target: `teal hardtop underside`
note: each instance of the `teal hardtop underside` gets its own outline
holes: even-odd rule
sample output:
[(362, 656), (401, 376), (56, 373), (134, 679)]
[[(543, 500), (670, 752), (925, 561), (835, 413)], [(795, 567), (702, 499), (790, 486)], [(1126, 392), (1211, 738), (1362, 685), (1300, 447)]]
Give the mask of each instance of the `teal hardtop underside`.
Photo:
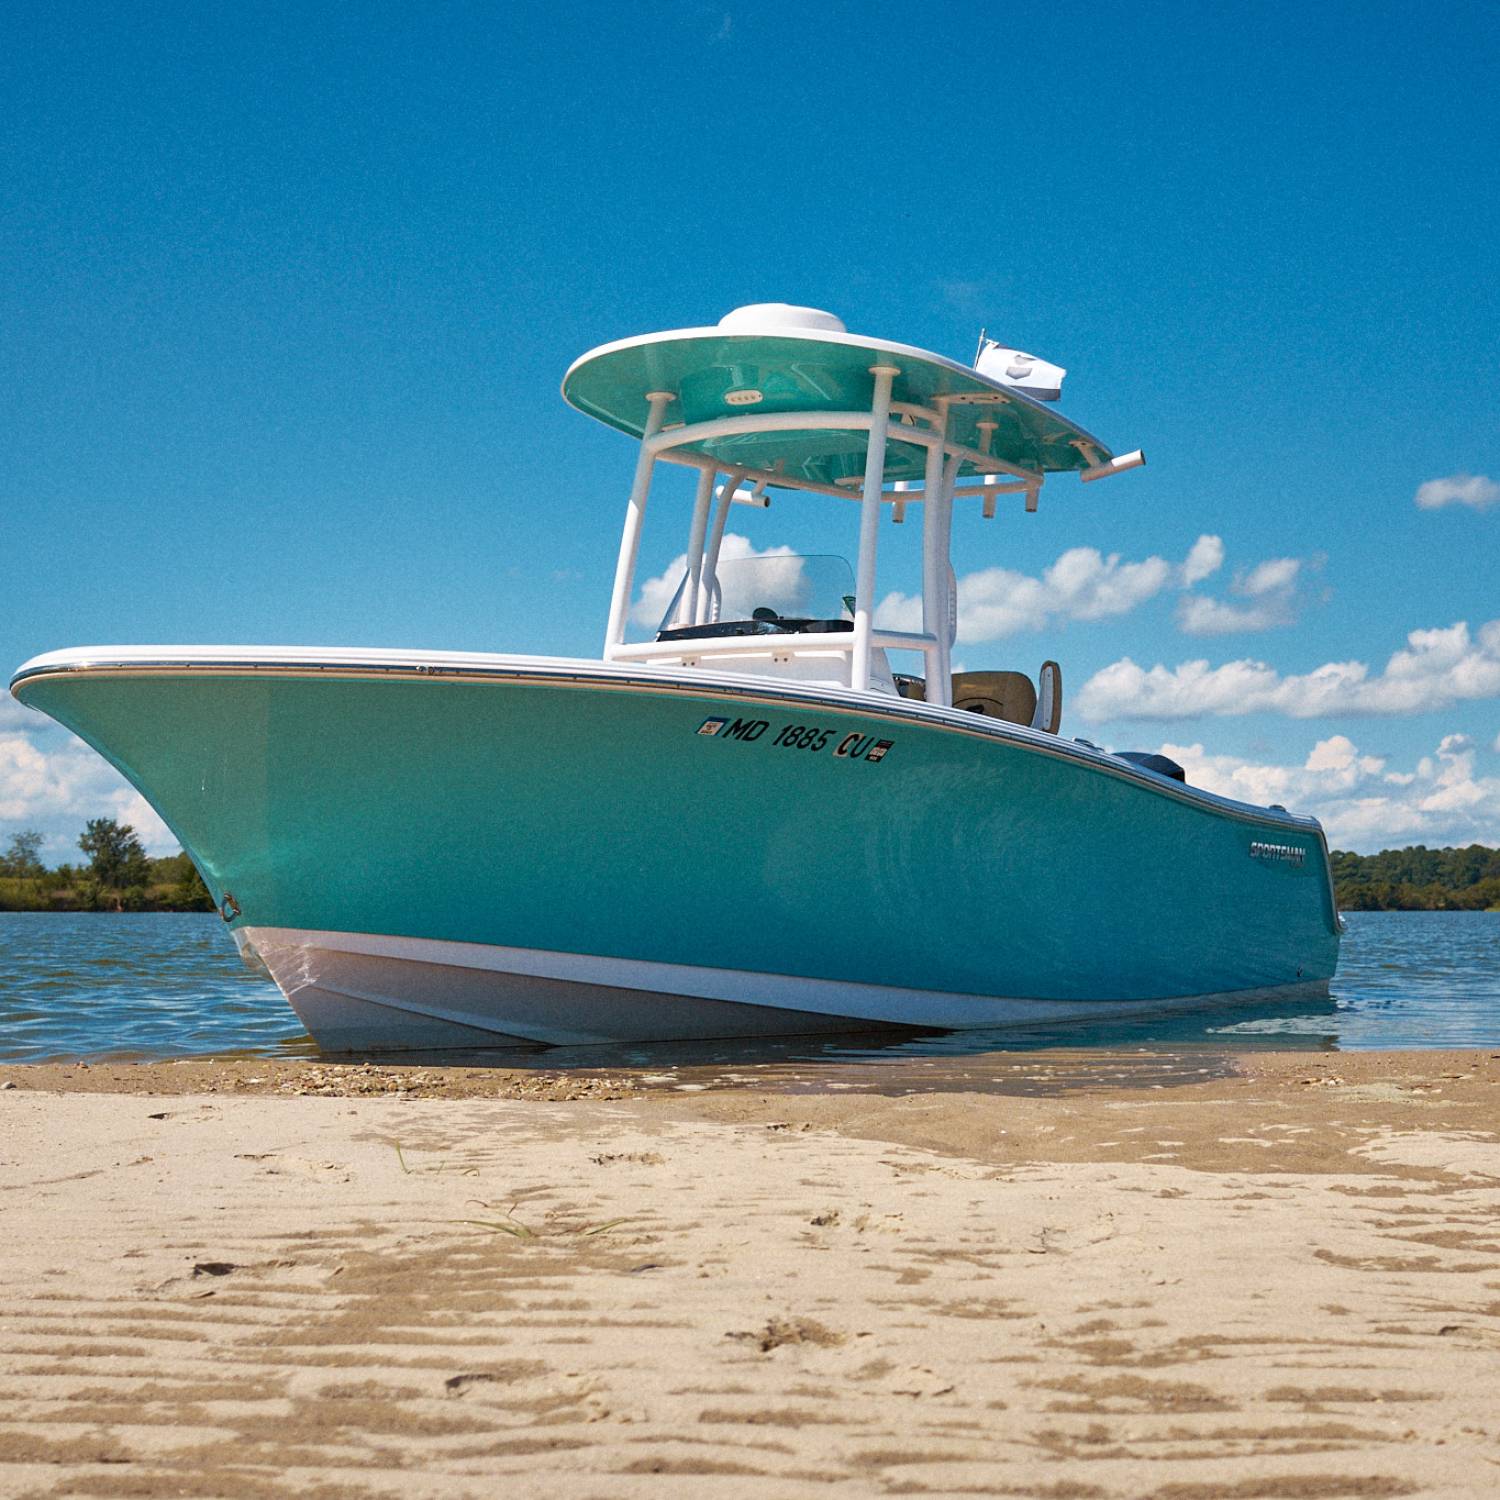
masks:
[[(951, 439), (966, 447), (983, 447), (982, 421), (995, 423), (990, 451), (1005, 464), (1039, 474), (1084, 469), (1112, 458), (1109, 448), (1045, 405), (938, 355), (896, 344), (832, 334), (799, 336), (727, 333), (710, 329), (658, 335), (604, 346), (578, 359), (563, 381), (563, 397), (576, 408), (632, 436), (642, 435), (648, 411), (647, 392), (668, 390), (674, 397), (665, 414), (667, 424), (694, 424), (742, 414), (869, 411), (874, 395), (873, 364), (894, 365), (893, 403), (921, 406), (949, 397)], [(868, 434), (863, 430), (794, 430), (731, 434), (682, 447), (718, 459), (723, 467), (779, 468), (789, 477), (827, 485), (858, 478), (864, 470)], [(925, 448), (892, 440), (886, 451), (886, 482), (922, 479)], [(727, 400), (731, 393), (757, 392), (760, 398), (747, 406)], [(962, 475), (982, 472), (978, 464), (964, 464)]]

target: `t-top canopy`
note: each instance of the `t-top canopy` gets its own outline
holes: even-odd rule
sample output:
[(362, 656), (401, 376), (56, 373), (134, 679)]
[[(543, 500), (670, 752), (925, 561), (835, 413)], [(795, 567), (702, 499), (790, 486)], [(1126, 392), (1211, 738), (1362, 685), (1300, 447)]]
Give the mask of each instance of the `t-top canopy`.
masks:
[[(1114, 457), (1105, 445), (1037, 400), (945, 357), (902, 344), (846, 332), (833, 314), (773, 304), (736, 310), (715, 327), (667, 331), (602, 345), (576, 360), (563, 380), (563, 397), (577, 409), (635, 437), (644, 434), (650, 392), (671, 392), (665, 423), (690, 425), (742, 414), (869, 411), (874, 394), (873, 365), (894, 366), (893, 417), (911, 422), (901, 407), (931, 408), (937, 398), (947, 398), (950, 442), (991, 454), (1004, 465), (1036, 474), (1091, 469)], [(798, 430), (792, 423), (787, 430), (737, 432), (682, 445), (717, 460), (724, 469), (742, 467), (824, 485), (848, 485), (864, 475), (868, 430)], [(926, 455), (924, 446), (901, 443), (894, 431), (886, 449), (885, 482), (922, 479)], [(959, 474), (989, 473), (978, 462), (964, 462)]]

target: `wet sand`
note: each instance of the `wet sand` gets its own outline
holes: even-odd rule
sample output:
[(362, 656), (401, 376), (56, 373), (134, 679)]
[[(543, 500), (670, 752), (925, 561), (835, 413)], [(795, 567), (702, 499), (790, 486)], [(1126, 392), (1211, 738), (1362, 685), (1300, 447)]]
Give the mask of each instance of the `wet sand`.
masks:
[(1024, 1053), (914, 1067), (819, 1064), (581, 1068), (346, 1065), (256, 1059), (0, 1069), (0, 1495), (369, 1497), (1013, 1494), (1063, 1500), (1492, 1495), (1500, 1479), (1500, 1053), (1215, 1053)]

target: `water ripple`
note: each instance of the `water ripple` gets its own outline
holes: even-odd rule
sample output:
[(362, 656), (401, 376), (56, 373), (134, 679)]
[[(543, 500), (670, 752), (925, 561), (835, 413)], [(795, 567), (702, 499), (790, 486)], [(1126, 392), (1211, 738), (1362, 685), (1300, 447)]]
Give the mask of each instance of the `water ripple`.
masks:
[[(16, 1062), (80, 1058), (155, 1058), (225, 1052), (305, 1056), (315, 1050), (273, 984), (243, 968), (231, 940), (215, 914), (0, 914), (0, 1060)], [(734, 1045), (735, 1054), (751, 1065), (761, 1053), (918, 1059), (943, 1054), (1025, 1050), (1043, 1046), (1146, 1047), (1192, 1045), (1367, 1049), (1500, 1046), (1500, 913), (1350, 913), (1338, 974), (1327, 1002), (1043, 1028), (919, 1036), (865, 1047), (852, 1039)]]

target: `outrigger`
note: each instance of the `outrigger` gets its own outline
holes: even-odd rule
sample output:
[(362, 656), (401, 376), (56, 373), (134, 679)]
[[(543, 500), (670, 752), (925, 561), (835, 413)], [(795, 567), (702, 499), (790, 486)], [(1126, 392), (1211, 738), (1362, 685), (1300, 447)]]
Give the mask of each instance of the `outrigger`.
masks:
[[(601, 660), (349, 648), (90, 647), (39, 656), (17, 671), (11, 691), (92, 743), (146, 796), (192, 855), (246, 959), (264, 965), (324, 1049), (414, 1048), (784, 1034), (885, 1024), (946, 1028), (1028, 1024), (1219, 1003), (1300, 1000), (1326, 994), (1341, 935), (1322, 830), (1315, 820), (1235, 802), (1191, 786), (1161, 756), (1113, 754), (1060, 735), (1061, 672), (952, 673), (958, 602), (949, 549), (955, 511), (991, 516), (1012, 496), (1033, 513), (1049, 474), (1097, 480), (1137, 466), (1052, 410), (1064, 371), (985, 340), (975, 366), (847, 330), (831, 313), (770, 303), (736, 310), (716, 325), (628, 339), (592, 350), (568, 370), (562, 394), (577, 409), (639, 440)], [(762, 503), (772, 489), (857, 503), (858, 558), (725, 555), (730, 507)], [(653, 639), (628, 641), (643, 523), (659, 463), (696, 469), (683, 579)], [(922, 508), (921, 630), (898, 630), (875, 619), (881, 520)], [(896, 673), (890, 653), (916, 654), (921, 673)]]

